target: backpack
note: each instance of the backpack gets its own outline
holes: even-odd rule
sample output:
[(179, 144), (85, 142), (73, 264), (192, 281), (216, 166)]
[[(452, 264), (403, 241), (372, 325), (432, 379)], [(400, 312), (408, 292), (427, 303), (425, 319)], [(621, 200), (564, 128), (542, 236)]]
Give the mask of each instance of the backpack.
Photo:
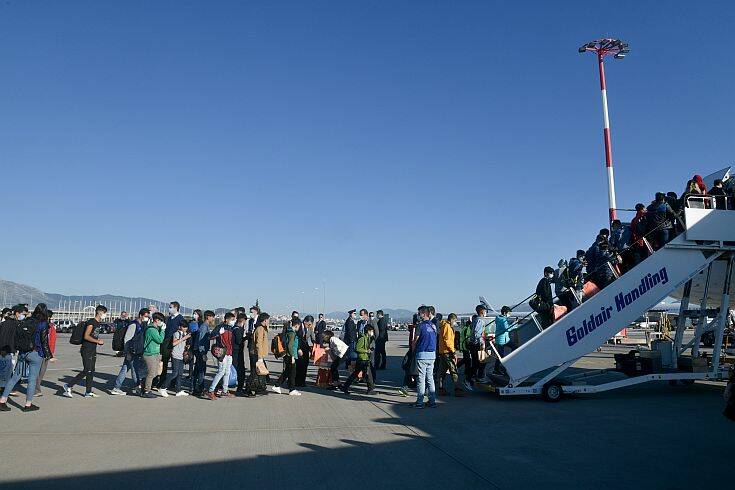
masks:
[(21, 353), (27, 353), (33, 351), (35, 347), (35, 336), (38, 325), (38, 319), (31, 317), (23, 320), (16, 326), (15, 337), (15, 348)]
[(70, 345), (80, 345), (83, 343), (85, 330), (88, 325), (88, 321), (79, 321), (74, 327), (71, 335), (69, 341)]
[(283, 334), (279, 334), (273, 337), (271, 344), (271, 351), (276, 358), (280, 358), (284, 356), (286, 352), (285, 345), (283, 338)]
[(220, 343), (218, 339), (212, 346), (210, 352), (211, 350), (211, 353), (217, 360), (221, 362), (224, 358), (226, 354), (226, 349)]
[[(144, 352), (145, 348), (145, 333), (147, 329), (152, 327), (143, 328), (142, 324), (141, 327), (128, 342), (128, 348), (130, 353), (135, 356), (142, 356)], [(137, 330), (138, 325), (136, 324), (131, 324), (128, 328), (133, 327), (131, 326), (135, 325)]]
[(117, 326), (113, 335), (112, 344), (112, 350), (117, 352), (124, 351), (125, 347), (125, 343), (124, 339), (127, 331), (128, 325), (123, 325), (121, 321)]

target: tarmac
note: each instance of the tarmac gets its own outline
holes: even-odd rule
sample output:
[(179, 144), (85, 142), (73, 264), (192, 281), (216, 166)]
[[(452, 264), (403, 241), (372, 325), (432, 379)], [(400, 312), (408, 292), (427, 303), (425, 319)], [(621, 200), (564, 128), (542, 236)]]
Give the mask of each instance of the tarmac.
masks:
[[(300, 398), (273, 394), (253, 399), (236, 398), (207, 401), (191, 397), (146, 399), (106, 394), (122, 363), (105, 344), (98, 355), (97, 399), (82, 399), (83, 386), (76, 386), (74, 399), (58, 396), (60, 385), (82, 368), (77, 347), (68, 344), (66, 335), (58, 337), (57, 362), (50, 365), (44, 383), (44, 395), (34, 401), (42, 410), (25, 414), (18, 409), (25, 396), (11, 398), (12, 412), (0, 413), (3, 450), (0, 457), (0, 489), (82, 488), (127, 489), (156, 488), (225, 488), (402, 489), (494, 488), (498, 489), (559, 488), (588, 489), (689, 489), (709, 485), (730, 486), (735, 425), (722, 416), (724, 383), (696, 383), (690, 387), (649, 384), (593, 395), (568, 397), (555, 404), (534, 397), (502, 398), (490, 393), (473, 393), (465, 398), (442, 397), (437, 408), (418, 410), (407, 406), (416, 399), (400, 397), (397, 392), (403, 375), (399, 364), (408, 344), (405, 332), (390, 332), (388, 370), (378, 372), (377, 395), (365, 396), (365, 385), (355, 385), (351, 397), (309, 386)], [(580, 360), (580, 368), (612, 367), (612, 347)], [(270, 360), (272, 374), (280, 372), (280, 361)]]

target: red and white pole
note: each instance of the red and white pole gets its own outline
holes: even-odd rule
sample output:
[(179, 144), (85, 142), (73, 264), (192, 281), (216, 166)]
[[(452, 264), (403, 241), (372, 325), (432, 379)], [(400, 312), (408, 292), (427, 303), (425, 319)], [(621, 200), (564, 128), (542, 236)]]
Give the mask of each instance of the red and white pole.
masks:
[(606, 85), (604, 67), (604, 56), (602, 52), (598, 52), (598, 58), (600, 83), (602, 99), (604, 130), (603, 128), (608, 186), (609, 210), (609, 217), (610, 223), (617, 218), (613, 166), (611, 148), (611, 140), (606, 89)]

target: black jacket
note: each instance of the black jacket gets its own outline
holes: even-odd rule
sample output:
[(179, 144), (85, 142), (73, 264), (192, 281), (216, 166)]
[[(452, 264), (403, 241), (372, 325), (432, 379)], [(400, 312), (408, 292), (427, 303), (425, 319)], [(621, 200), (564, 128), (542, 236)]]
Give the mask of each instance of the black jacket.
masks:
[(347, 343), (355, 343), (357, 340), (357, 327), (354, 320), (349, 316), (344, 325), (344, 335), (343, 340)]
[(388, 339), (388, 318), (384, 316), (379, 318), (377, 324), (377, 328), (378, 332), (377, 333), (376, 338), (380, 340), (387, 341)]
[(11, 353), (15, 351), (15, 336), (16, 328), (19, 323), (14, 317), (0, 323), (0, 350), (6, 350)]
[(536, 294), (541, 301), (550, 307), (553, 303), (553, 297), (551, 285), (551, 280), (545, 277), (543, 277), (539, 282), (536, 289)]

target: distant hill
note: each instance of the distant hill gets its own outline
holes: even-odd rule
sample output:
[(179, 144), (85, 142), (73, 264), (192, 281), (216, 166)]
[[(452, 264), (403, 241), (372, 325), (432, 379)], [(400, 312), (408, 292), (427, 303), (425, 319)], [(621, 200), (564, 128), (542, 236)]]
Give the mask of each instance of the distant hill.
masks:
[[(67, 295), (56, 293), (47, 293), (31, 286), (0, 279), (0, 301), (3, 305), (8, 307), (21, 303), (28, 304), (32, 307), (41, 302), (46, 303), (51, 310), (58, 309), (60, 306), (74, 308), (79, 305), (102, 304), (109, 306), (114, 305), (116, 310), (122, 309), (134, 312), (138, 308), (152, 304), (156, 305), (166, 314), (168, 306), (168, 300), (164, 301), (141, 297), (131, 297), (107, 294), (99, 295)], [(412, 319), (413, 311), (404, 309), (393, 309), (383, 308), (384, 312), (396, 321), (404, 321)], [(329, 313), (326, 317), (343, 320), (347, 318), (347, 311)], [(191, 314), (192, 308), (182, 307), (182, 313), (186, 315)], [(216, 308), (215, 313), (222, 314), (230, 309), (227, 308)], [(302, 317), (310, 313), (302, 311)]]
[[(405, 309), (393, 309), (383, 308), (384, 313), (389, 316), (395, 321), (404, 321), (411, 320), (413, 315), (414, 311), (409, 310)], [(345, 320), (348, 316), (346, 311), (338, 311), (327, 314), (327, 317), (336, 319)]]

